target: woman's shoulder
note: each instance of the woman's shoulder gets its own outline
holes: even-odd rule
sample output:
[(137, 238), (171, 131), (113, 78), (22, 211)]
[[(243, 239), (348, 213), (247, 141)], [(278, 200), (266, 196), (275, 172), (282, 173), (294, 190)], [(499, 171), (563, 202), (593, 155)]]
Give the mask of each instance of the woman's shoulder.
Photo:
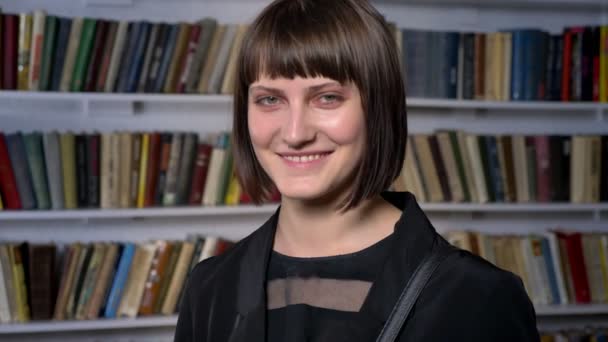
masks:
[(507, 270), (500, 268), (479, 256), (465, 250), (459, 250), (454, 257), (450, 259), (437, 270), (437, 275), (429, 284), (432, 292), (441, 293), (437, 299), (446, 303), (451, 303), (466, 309), (457, 311), (470, 313), (480, 320), (487, 314), (501, 316), (501, 314), (507, 316), (515, 312), (533, 321), (535, 316), (534, 307), (519, 276)]
[(466, 250), (458, 250), (455, 257), (451, 258), (445, 265), (438, 270), (438, 278), (449, 279), (449, 283), (453, 284), (455, 290), (465, 290), (468, 292), (477, 293), (476, 297), (485, 297), (494, 295), (498, 292), (503, 294), (507, 291), (515, 295), (519, 295), (527, 297), (522, 280), (519, 276), (507, 270), (498, 267), (485, 259)]
[(197, 263), (191, 271), (189, 276), (190, 282), (196, 284), (200, 288), (222, 280), (228, 277), (230, 278), (235, 277), (238, 272), (246, 251), (254, 244), (258, 243), (264, 236), (263, 227), (260, 227), (248, 236), (238, 241), (229, 249), (222, 254), (210, 257)]

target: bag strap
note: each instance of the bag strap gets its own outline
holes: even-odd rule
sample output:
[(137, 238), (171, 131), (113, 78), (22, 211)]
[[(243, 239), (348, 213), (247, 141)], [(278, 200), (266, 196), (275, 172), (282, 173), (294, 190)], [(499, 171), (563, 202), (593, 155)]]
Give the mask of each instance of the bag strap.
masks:
[(413, 306), (434, 272), (438, 267), (449, 255), (454, 253), (457, 249), (450, 246), (438, 246), (436, 243), (416, 269), (401, 294), (381, 332), (376, 341), (377, 342), (391, 342), (395, 341)]

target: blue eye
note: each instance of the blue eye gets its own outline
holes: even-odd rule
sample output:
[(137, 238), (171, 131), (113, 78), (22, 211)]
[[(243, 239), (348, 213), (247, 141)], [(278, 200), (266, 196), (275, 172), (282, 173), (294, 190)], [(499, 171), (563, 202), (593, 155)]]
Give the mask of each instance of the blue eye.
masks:
[(336, 95), (332, 94), (326, 94), (328, 95), (323, 95), (321, 98), (327, 102), (331, 102), (336, 100), (339, 98)]
[(261, 98), (256, 101), (257, 104), (266, 105), (272, 105), (277, 104), (279, 100), (278, 97), (272, 96), (267, 96)]

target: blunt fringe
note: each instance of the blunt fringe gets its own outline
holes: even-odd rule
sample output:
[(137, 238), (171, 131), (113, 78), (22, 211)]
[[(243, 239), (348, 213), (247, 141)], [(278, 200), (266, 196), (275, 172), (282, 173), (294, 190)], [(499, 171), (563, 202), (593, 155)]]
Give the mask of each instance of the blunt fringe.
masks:
[(400, 57), (393, 33), (384, 19), (366, 0), (276, 0), (265, 8), (249, 27), (239, 54), (234, 93), (233, 124), (233, 150), (237, 175), (244, 190), (257, 205), (268, 199), (274, 188), (274, 183), (260, 165), (254, 153), (248, 129), (248, 98), (250, 85), (264, 75), (271, 78), (326, 77), (342, 83), (353, 82), (360, 91), (366, 126), (366, 142), (364, 151), (354, 177), (354, 186), (350, 195), (341, 205), (341, 209), (346, 210), (357, 206), (361, 201), (372, 197), (389, 188), (400, 173), (405, 156), (405, 146), (407, 139), (407, 117), (404, 82), (401, 69)]

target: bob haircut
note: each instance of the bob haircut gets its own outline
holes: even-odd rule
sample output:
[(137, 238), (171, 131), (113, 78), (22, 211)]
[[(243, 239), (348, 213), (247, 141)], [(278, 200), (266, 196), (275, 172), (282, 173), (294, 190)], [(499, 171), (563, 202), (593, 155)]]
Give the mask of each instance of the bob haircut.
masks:
[(233, 149), (237, 175), (244, 191), (249, 195), (254, 203), (259, 204), (269, 199), (274, 188), (274, 184), (257, 160), (248, 130), (248, 108), (249, 86), (263, 75), (272, 78), (327, 77), (343, 84), (353, 82), (360, 91), (363, 110), (365, 114), (366, 140), (364, 151), (354, 176), (352, 192), (340, 204), (342, 211), (354, 208), (363, 200), (368, 199), (389, 188), (401, 171), (405, 156), (405, 147), (407, 139), (407, 118), (404, 81), (402, 75), (400, 57), (393, 32), (382, 16), (365, 0), (276, 0), (265, 8), (248, 28), (238, 59), (238, 68), (235, 80), (233, 118)]

